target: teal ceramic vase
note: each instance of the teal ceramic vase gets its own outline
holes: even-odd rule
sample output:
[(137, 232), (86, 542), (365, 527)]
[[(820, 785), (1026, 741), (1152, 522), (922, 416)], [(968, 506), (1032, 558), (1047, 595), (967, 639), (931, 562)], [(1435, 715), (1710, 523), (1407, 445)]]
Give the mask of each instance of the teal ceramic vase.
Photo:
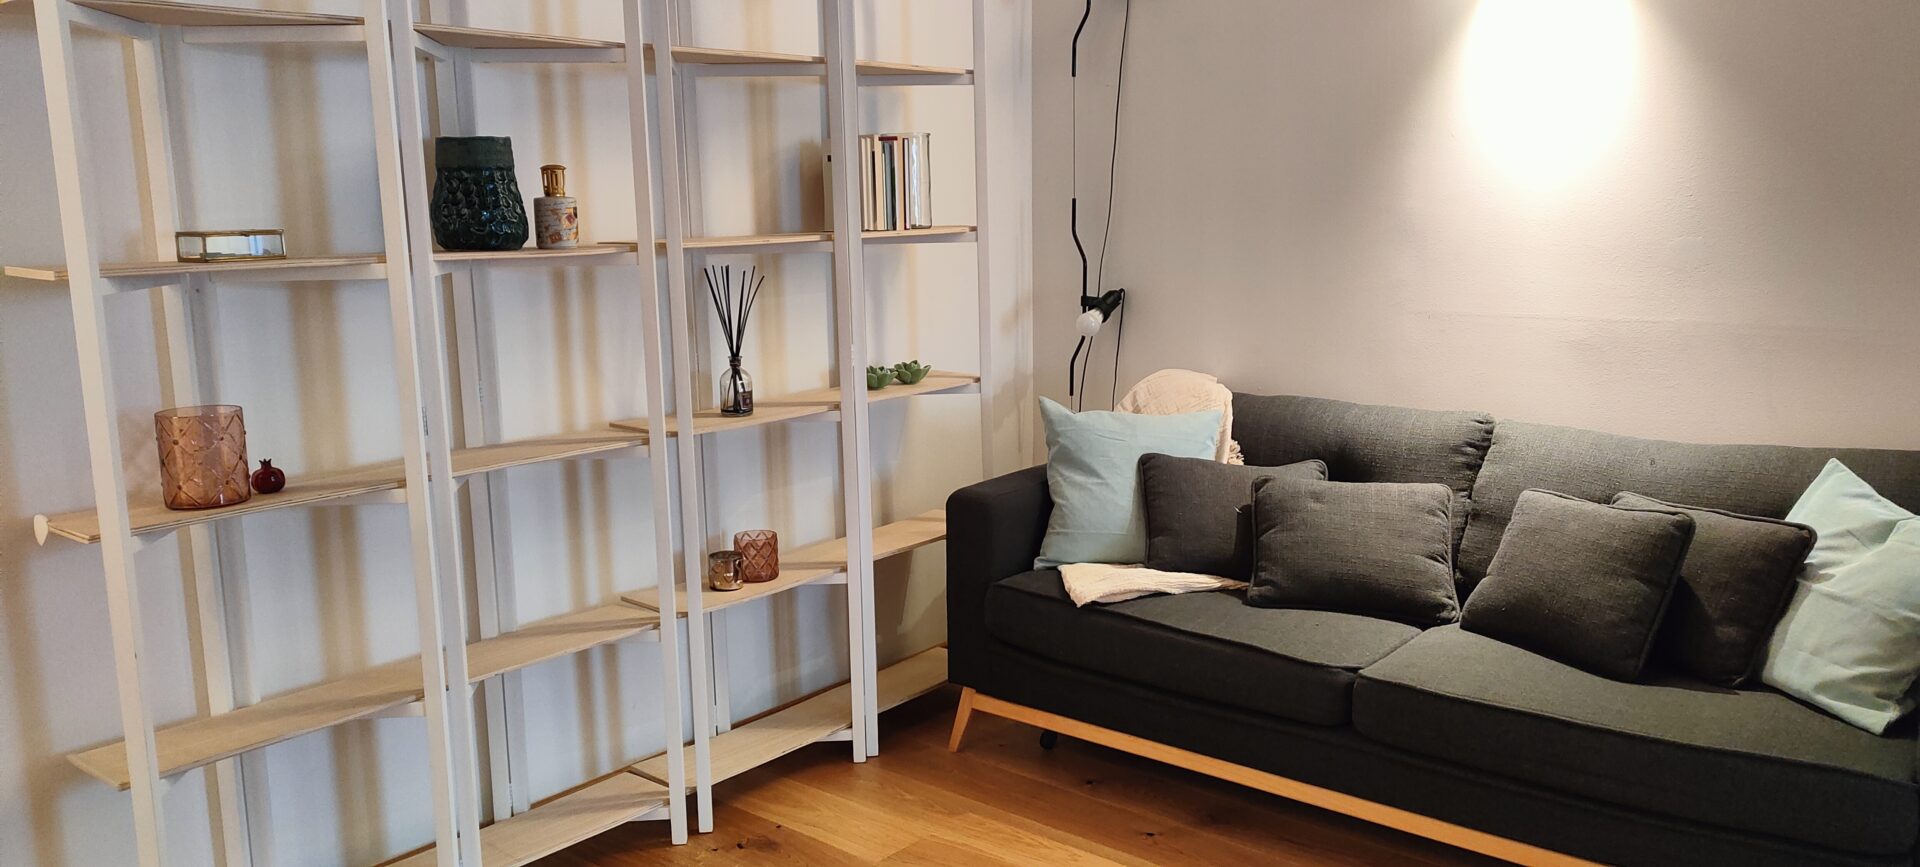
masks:
[(529, 226), (523, 200), (515, 178), (511, 139), (504, 137), (442, 137), (435, 140), (436, 178), (431, 198), (431, 224), (435, 241), (444, 249), (454, 251), (500, 251), (520, 249), (529, 238)]

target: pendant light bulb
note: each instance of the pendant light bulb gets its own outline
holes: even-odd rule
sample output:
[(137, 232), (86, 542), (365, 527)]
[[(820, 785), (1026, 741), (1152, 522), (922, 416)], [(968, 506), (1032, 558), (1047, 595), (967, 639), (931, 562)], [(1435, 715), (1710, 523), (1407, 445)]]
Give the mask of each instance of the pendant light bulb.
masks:
[(1081, 337), (1092, 337), (1098, 334), (1107, 319), (1101, 311), (1094, 309), (1081, 314), (1076, 320), (1076, 330)]
[(1096, 298), (1090, 297), (1083, 297), (1080, 302), (1084, 312), (1076, 319), (1075, 326), (1079, 336), (1090, 338), (1099, 333), (1103, 326), (1124, 303), (1125, 289), (1115, 289), (1106, 292)]

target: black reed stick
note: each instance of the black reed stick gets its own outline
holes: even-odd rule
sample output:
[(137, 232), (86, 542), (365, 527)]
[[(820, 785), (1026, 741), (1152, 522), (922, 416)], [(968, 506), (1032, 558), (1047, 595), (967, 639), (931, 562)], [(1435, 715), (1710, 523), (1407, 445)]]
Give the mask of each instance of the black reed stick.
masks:
[(704, 272), (706, 282), (730, 357), (738, 357), (744, 344), (744, 337), (758, 295), (767, 278), (757, 273), (757, 266), (750, 267), (743, 273), (737, 292), (732, 266), (708, 266)]

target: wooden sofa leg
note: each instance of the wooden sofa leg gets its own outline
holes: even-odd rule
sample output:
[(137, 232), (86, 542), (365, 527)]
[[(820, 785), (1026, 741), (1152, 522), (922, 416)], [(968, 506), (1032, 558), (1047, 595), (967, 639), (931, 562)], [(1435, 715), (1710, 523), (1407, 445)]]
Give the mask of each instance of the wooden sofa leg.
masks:
[(950, 752), (958, 752), (962, 744), (964, 734), (972, 713), (974, 700), (976, 693), (972, 687), (965, 687), (962, 693), (957, 707), (949, 743)]

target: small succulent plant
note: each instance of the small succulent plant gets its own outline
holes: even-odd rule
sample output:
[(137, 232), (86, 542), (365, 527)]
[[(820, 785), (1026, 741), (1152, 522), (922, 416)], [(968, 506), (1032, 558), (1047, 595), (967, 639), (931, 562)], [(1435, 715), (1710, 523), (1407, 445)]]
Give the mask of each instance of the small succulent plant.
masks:
[(920, 364), (917, 359), (912, 361), (898, 363), (892, 368), (895, 376), (900, 383), (908, 385), (916, 384), (923, 380), (932, 370), (930, 366)]
[(880, 390), (892, 383), (896, 375), (895, 368), (877, 366), (868, 366), (866, 373), (868, 390)]

